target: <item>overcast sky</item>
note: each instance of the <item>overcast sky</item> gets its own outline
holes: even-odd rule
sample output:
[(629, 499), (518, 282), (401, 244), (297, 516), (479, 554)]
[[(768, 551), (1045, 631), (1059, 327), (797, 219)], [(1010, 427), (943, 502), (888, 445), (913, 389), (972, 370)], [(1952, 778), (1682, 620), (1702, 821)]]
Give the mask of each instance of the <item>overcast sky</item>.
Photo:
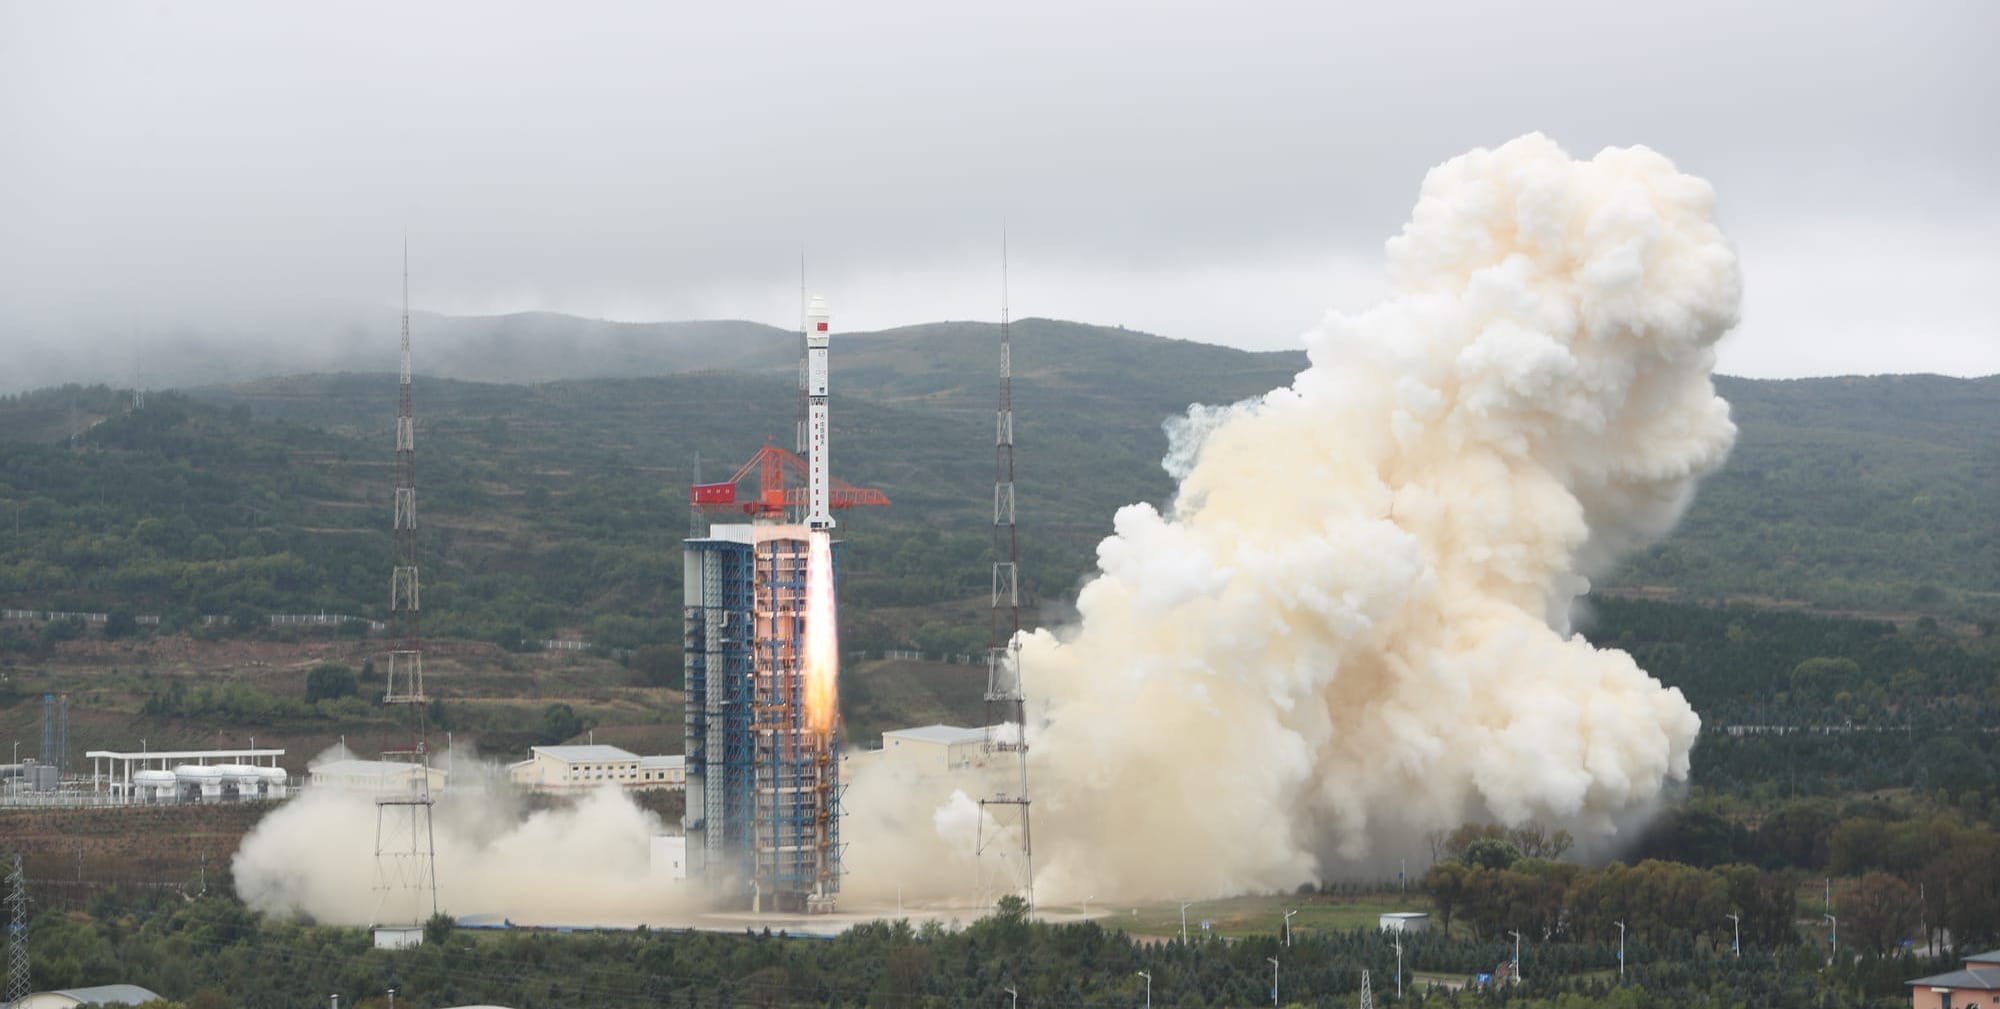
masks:
[(997, 315), (1000, 233), (1010, 234), (1013, 310), (1259, 349), (1295, 347), (1328, 307), (1359, 308), (1379, 296), (1381, 244), (1401, 226), (1429, 165), (1537, 129), (1584, 156), (1606, 145), (1648, 144), (1713, 182), (1747, 271), (1746, 322), (1723, 348), (1723, 370), (1756, 377), (1918, 371), (2000, 373), (2000, 3), (1848, 0), (1352, 4), (828, 3), (0, 3), (0, 320), (7, 342), (76, 341), (260, 306), (394, 304), (401, 236), (408, 229), (416, 307), (462, 315), (540, 309), (627, 320), (732, 317), (795, 325), (800, 255), (843, 330)]

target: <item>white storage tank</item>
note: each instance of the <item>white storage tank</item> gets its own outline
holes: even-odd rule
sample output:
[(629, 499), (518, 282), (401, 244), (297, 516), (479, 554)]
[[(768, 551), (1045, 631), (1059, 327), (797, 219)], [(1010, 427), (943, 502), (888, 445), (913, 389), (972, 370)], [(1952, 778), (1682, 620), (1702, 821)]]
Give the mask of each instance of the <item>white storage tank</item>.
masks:
[(132, 776), (132, 783), (137, 801), (144, 803), (172, 803), (177, 800), (176, 775), (171, 771), (152, 769), (137, 771)]
[(280, 799), (285, 797), (287, 793), (288, 776), (284, 768), (269, 766), (256, 768), (260, 781), (260, 793), (263, 798), (272, 799)]
[(263, 780), (258, 767), (242, 764), (224, 764), (215, 766), (222, 776), (222, 799), (239, 801), (257, 799)]
[(221, 800), (224, 776), (220, 766), (190, 765), (177, 765), (174, 770), (181, 801), (202, 802), (216, 802)]

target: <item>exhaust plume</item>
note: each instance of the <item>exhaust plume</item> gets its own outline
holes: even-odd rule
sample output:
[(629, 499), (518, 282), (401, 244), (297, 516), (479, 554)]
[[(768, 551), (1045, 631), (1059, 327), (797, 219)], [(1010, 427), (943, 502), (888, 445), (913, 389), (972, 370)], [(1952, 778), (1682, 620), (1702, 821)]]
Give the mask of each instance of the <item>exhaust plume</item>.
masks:
[[(1393, 868), (1425, 832), (1475, 820), (1559, 826), (1600, 843), (1651, 811), (1665, 787), (1684, 778), (1700, 722), (1678, 690), (1661, 686), (1621, 651), (1595, 648), (1570, 632), (1569, 610), (1616, 557), (1667, 532), (1733, 443), (1734, 427), (1710, 380), (1714, 344), (1738, 319), (1738, 259), (1713, 220), (1714, 191), (1647, 148), (1612, 149), (1575, 161), (1549, 139), (1534, 135), (1453, 159), (1428, 173), (1410, 222), (1387, 246), (1390, 300), (1356, 315), (1332, 314), (1306, 338), (1311, 365), (1288, 386), (1232, 408), (1195, 408), (1169, 428), (1178, 493), (1165, 513), (1140, 503), (1119, 510), (1070, 629), (1030, 634), (1020, 654), (1028, 697), (1040, 899), (1192, 897), (1289, 888), (1341, 871)], [(937, 846), (934, 864), (963, 860), (942, 831), (922, 832), (918, 817), (889, 814), (901, 837), (857, 814), (851, 867), (912, 861), (911, 837)], [(881, 793), (857, 775), (855, 797)]]
[[(440, 794), (432, 813), (439, 906), (455, 916), (479, 914), (541, 924), (651, 923), (666, 913), (700, 906), (686, 885), (654, 872), (650, 864), (651, 836), (665, 832), (657, 817), (637, 806), (613, 784), (578, 797), (573, 804), (527, 812), (524, 796), (508, 784), (506, 770), (458, 755), (453, 786)], [(407, 921), (411, 894), (380, 891), (375, 854), (377, 809), (373, 795), (314, 786), (264, 817), (245, 838), (231, 865), (238, 895), (251, 908), (278, 915), (305, 913), (322, 922), (344, 924)], [(346, 757), (339, 747), (312, 762)]]

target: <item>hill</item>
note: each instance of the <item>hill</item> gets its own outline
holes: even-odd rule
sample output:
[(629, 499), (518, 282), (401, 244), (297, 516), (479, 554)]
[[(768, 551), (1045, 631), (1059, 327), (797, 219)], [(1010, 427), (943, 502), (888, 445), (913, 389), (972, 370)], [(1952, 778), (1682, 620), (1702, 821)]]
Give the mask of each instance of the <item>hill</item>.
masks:
[[(12, 527), (0, 556), (0, 602), (25, 608), (193, 614), (250, 610), (381, 615), (389, 550), (387, 503), (396, 382), (393, 375), (344, 373), (286, 377), (150, 397), (142, 411), (111, 389), (53, 390), (0, 401), (0, 518)], [(435, 631), (498, 641), (580, 632), (625, 647), (677, 637), (679, 540), (689, 526), (684, 494), (700, 458), (704, 479), (723, 478), (767, 439), (788, 444), (797, 407), (793, 333), (747, 331), (738, 345), (694, 351), (694, 335), (680, 341), (687, 363), (737, 362), (742, 369), (505, 385), (421, 376), (416, 383), (428, 620)], [(1886, 377), (1779, 382), (1720, 379), (1743, 433), (1729, 465), (1708, 483), (1678, 533), (1600, 582), (1605, 592), (1991, 621), (2000, 611), (2000, 453), (1981, 433), (2000, 427), (2000, 380)], [(985, 635), (977, 618), (952, 631), (939, 601), (979, 599), (988, 576), (996, 331), (990, 324), (945, 323), (840, 338), (833, 405), (837, 474), (889, 493), (893, 507), (844, 517), (854, 645), (976, 652)], [(1283, 384), (1304, 364), (1303, 353), (1257, 354), (1099, 327), (1032, 319), (1014, 325), (1024, 577), (1033, 600), (1056, 607), (1093, 565), (1092, 550), (1121, 504), (1167, 499), (1162, 422), (1194, 403), (1230, 403)], [(574, 325), (516, 316), (503, 342), (553, 347)], [(71, 414), (97, 422), (65, 448)]]

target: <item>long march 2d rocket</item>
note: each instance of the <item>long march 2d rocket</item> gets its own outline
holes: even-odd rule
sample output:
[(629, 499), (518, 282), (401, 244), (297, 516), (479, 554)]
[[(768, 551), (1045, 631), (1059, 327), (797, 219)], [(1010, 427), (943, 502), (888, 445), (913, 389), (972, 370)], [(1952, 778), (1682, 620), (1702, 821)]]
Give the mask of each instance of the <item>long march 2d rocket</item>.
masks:
[(806, 377), (808, 438), (807, 443), (808, 495), (806, 525), (813, 530), (831, 530), (835, 524), (831, 514), (829, 460), (828, 393), (828, 362), (830, 342), (830, 318), (824, 298), (816, 296), (810, 300), (806, 321)]

